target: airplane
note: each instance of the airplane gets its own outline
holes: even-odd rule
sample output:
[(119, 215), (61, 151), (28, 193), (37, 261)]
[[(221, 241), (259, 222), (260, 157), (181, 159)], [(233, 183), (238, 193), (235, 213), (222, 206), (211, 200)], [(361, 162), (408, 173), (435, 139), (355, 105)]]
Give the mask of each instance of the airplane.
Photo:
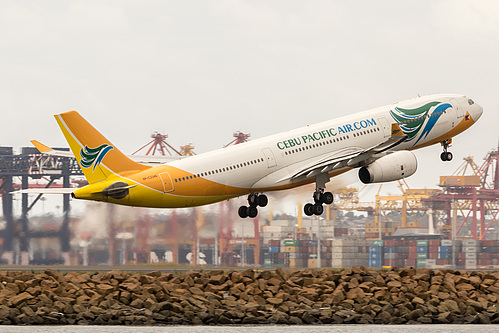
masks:
[(311, 202), (304, 205), (304, 213), (309, 216), (323, 214), (323, 204), (331, 204), (334, 199), (332, 192), (326, 192), (326, 184), (337, 175), (359, 167), (358, 177), (365, 184), (394, 181), (413, 175), (417, 168), (417, 160), (413, 150), (441, 143), (443, 150), (439, 157), (443, 161), (451, 161), (453, 156), (448, 149), (454, 137), (471, 127), (482, 116), (483, 108), (468, 97), (457, 94), (439, 94), (420, 97), (281, 133), (233, 146), (153, 166), (134, 161), (125, 155), (91, 125), (76, 110), (54, 115), (89, 184), (82, 188), (70, 189), (72, 198), (108, 202), (122, 205), (159, 208), (176, 208), (200, 206), (247, 195), (248, 204), (239, 207), (238, 214), (241, 218), (253, 218), (257, 216), (259, 207), (266, 207), (269, 198), (263, 193), (290, 189), (315, 182), (315, 190), (311, 197)]

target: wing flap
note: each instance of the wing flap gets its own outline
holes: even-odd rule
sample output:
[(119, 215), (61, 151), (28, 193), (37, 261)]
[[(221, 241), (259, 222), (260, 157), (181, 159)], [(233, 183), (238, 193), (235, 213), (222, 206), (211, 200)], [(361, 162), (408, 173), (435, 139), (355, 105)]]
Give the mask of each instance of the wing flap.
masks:
[(281, 181), (288, 179), (296, 179), (301, 177), (312, 178), (324, 173), (328, 173), (341, 168), (350, 167), (352, 168), (360, 166), (366, 163), (377, 155), (386, 152), (405, 141), (409, 137), (398, 129), (392, 127), (392, 136), (383, 142), (367, 149), (351, 148), (337, 152), (334, 154), (310, 164), (295, 173), (290, 177), (278, 180)]

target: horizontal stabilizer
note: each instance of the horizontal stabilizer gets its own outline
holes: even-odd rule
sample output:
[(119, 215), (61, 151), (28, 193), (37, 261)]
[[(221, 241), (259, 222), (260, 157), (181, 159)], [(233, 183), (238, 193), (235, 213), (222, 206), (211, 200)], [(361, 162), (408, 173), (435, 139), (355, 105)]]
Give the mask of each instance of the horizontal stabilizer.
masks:
[(26, 189), (23, 189), (11, 192), (13, 194), (70, 194), (77, 188), (30, 188)]
[[(179, 160), (186, 157), (182, 156), (148, 155), (127, 155), (130, 159), (138, 163), (150, 165), (157, 165)], [(39, 142), (35, 140), (31, 140), (31, 142), (42, 154), (56, 156), (66, 157), (70, 157), (74, 158), (73, 153), (69, 151), (59, 150), (54, 149)]]
[(35, 140), (31, 140), (30, 142), (43, 154), (56, 156), (69, 157), (74, 157), (74, 155), (69, 151), (60, 150), (56, 150), (41, 143)]

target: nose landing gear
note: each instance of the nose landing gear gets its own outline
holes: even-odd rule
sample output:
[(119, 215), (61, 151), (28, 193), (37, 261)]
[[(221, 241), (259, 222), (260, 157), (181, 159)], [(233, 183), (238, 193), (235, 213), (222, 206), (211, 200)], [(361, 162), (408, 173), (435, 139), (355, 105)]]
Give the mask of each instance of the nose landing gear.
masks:
[(240, 206), (238, 210), (238, 213), (239, 217), (244, 218), (254, 218), (258, 215), (258, 211), (257, 206), (264, 207), (268, 204), (268, 198), (266, 195), (262, 194), (259, 195), (254, 193), (252, 193), (248, 196), (248, 200), (249, 206)]
[(449, 146), (450, 146), (452, 140), (448, 139), (450, 140), (446, 140), (441, 143), (443, 147), (444, 151), (441, 153), (440, 157), (442, 161), (450, 161), (453, 159), (453, 155), (452, 153), (447, 151)]

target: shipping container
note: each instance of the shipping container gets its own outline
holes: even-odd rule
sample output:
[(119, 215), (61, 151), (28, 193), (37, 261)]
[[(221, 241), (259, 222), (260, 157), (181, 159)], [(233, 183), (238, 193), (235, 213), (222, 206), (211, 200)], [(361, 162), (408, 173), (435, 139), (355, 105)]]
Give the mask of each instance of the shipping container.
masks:
[(468, 259), (472, 259), (476, 260), (478, 258), (477, 253), (465, 253), (465, 258)]
[(419, 268), (426, 268), (426, 260), (428, 259), (417, 259), (416, 262), (416, 267)]
[(397, 253), (386, 253), (385, 251), (384, 255), (384, 259), (397, 259)]
[(416, 259), (414, 258), (407, 258), (409, 259), (405, 259), (405, 267), (415, 267), (416, 265)]
[(416, 246), (417, 244), (418, 248), (420, 246), (425, 246), (427, 247), (429, 243), (428, 240), (417, 240)]
[(462, 248), (462, 252), (469, 253), (475, 253), (479, 252), (479, 248), (481, 247), (471, 246), (467, 246)]
[(498, 252), (498, 248), (495, 246), (482, 246), (481, 248), (481, 252), (486, 253), (496, 253)]
[(429, 240), (428, 244), (430, 248), (431, 247), (438, 247), (440, 244), (441, 246), (440, 241), (441, 240)]
[(307, 267), (310, 268), (318, 268), (318, 259), (308, 259), (308, 263)]
[(451, 260), (449, 259), (437, 259), (437, 265), (442, 266), (449, 265), (451, 264)]
[(428, 255), (428, 259), (437, 259), (438, 257), (438, 252), (429, 252)]
[(441, 244), (439, 245), (444, 246), (450, 246), (448, 247), (452, 246), (457, 245), (458, 242), (454, 240), (441, 240)]
[(478, 240), (463, 240), (462, 242), (462, 246), (465, 247), (475, 247), (480, 246), (480, 241)]
[(384, 244), (383, 240), (373, 240), (372, 242), (372, 246), (383, 246)]
[(477, 266), (477, 260), (475, 259), (466, 259), (465, 262), (465, 266), (468, 267), (472, 267)]
[(371, 268), (381, 268), (381, 260), (379, 259), (369, 259), (368, 266)]
[(383, 252), (383, 247), (377, 246), (369, 246), (368, 251), (371, 255), (371, 253), (379, 254)]
[(431, 267), (436, 265), (436, 259), (427, 259), (426, 262), (426, 268), (431, 268)]
[(417, 253), (427, 253), (428, 251), (428, 247), (424, 246), (417, 246)]
[(280, 251), (280, 246), (269, 246), (269, 253), (279, 253)]
[(450, 252), (440, 252), (438, 255), (438, 259), (451, 259), (452, 257), (452, 253)]
[(450, 246), (441, 246), (439, 247), (438, 248), (438, 252), (441, 253), (452, 253), (452, 247)]
[(299, 252), (299, 247), (293, 246), (285, 246), (284, 248), (284, 252)]
[(296, 252), (291, 252), (287, 254), (289, 259), (299, 259), (303, 258), (303, 257), (302, 253)]
[(281, 241), (279, 240), (269, 240), (269, 246), (276, 247), (274, 246), (279, 246), (281, 245)]

